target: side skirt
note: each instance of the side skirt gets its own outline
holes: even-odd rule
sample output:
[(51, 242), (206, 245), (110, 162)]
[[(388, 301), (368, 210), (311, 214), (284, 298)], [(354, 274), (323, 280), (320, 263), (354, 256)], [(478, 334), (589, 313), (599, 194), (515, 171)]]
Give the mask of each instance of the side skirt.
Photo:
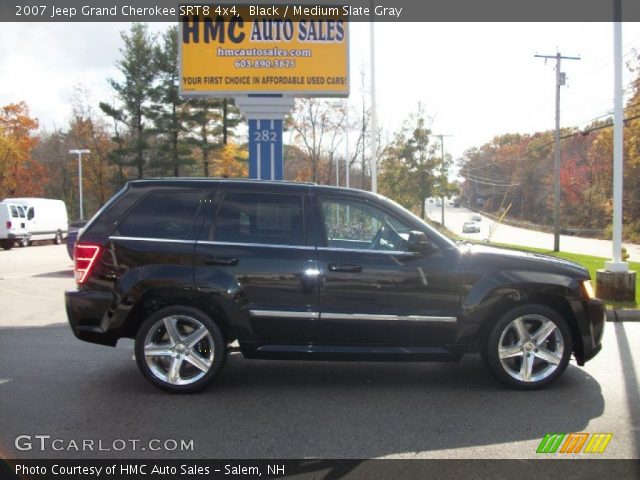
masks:
[(299, 345), (249, 344), (243, 343), (240, 348), (245, 358), (254, 359), (289, 360), (307, 360), (316, 361), (320, 360), (339, 361), (376, 361), (399, 362), (438, 361), (442, 362), (449, 361), (457, 361), (462, 357), (462, 352), (456, 352), (440, 347), (425, 347), (371, 346), (315, 345)]

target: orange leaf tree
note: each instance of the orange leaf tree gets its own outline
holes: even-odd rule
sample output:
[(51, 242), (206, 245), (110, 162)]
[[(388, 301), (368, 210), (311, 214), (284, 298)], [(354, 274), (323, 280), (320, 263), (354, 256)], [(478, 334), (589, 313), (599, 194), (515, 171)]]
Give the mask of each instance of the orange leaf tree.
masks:
[(4, 106), (0, 112), (0, 198), (15, 196), (38, 196), (42, 194), (46, 176), (44, 167), (34, 160), (31, 155), (32, 150), (39, 140), (34, 131), (38, 128), (37, 120), (29, 116), (29, 110), (25, 102)]

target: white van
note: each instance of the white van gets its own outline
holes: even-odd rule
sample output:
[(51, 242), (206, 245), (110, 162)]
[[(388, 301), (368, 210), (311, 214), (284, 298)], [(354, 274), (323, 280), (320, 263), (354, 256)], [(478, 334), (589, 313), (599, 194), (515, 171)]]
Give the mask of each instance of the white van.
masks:
[(3, 203), (10, 203), (22, 206), (25, 210), (27, 221), (27, 229), (30, 236), (30, 240), (53, 240), (55, 244), (60, 244), (67, 234), (68, 230), (68, 219), (66, 207), (64, 201), (60, 200), (40, 198), (8, 198), (3, 200)]
[(2, 202), (0, 205), (0, 247), (6, 250), (11, 249), (17, 243), (24, 247), (29, 244), (29, 234), (27, 228), (27, 222), (25, 210), (22, 206), (11, 203)]

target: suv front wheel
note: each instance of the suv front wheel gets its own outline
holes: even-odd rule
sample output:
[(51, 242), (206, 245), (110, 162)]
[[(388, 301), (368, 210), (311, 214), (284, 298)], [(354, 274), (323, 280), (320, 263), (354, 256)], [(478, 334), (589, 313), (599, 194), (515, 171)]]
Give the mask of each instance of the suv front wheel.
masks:
[(482, 352), (485, 363), (493, 375), (503, 383), (514, 388), (530, 390), (546, 386), (558, 378), (567, 367), (572, 351), (572, 340), (570, 331), (566, 322), (555, 310), (540, 304), (531, 304), (515, 308), (503, 315), (493, 327), (487, 338)]
[(202, 389), (212, 381), (219, 371), (224, 361), (225, 353), (225, 344), (222, 334), (213, 320), (200, 310), (186, 306), (173, 306), (161, 309), (149, 316), (140, 327), (135, 342), (135, 355), (137, 364), (145, 378), (157, 387), (170, 392), (179, 393), (193, 392)]

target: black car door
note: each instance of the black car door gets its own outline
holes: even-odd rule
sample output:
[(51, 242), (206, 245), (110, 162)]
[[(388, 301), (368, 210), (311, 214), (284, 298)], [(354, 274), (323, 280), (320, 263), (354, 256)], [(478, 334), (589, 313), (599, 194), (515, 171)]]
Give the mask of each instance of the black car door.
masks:
[(215, 219), (209, 219), (202, 229), (195, 251), (195, 282), (198, 289), (215, 295), (219, 304), (232, 316), (241, 341), (263, 344), (294, 344), (308, 341), (312, 321), (318, 317), (317, 294), (317, 267), (316, 250), (306, 231), (308, 203), (308, 186), (295, 186), (285, 189), (269, 185), (259, 185), (237, 188), (229, 187), (218, 192), (211, 209)]
[(441, 346), (453, 340), (457, 327), (457, 317), (461, 293), (458, 278), (457, 257), (446, 249), (435, 247), (431, 253), (416, 253), (408, 250), (409, 231), (419, 228), (398, 217), (381, 203), (359, 199), (357, 195), (344, 194), (319, 195), (315, 201), (316, 217), (322, 222), (317, 228), (320, 232), (318, 247), (319, 268), (322, 278), (320, 290), (320, 318), (314, 331), (314, 340), (320, 344)]

